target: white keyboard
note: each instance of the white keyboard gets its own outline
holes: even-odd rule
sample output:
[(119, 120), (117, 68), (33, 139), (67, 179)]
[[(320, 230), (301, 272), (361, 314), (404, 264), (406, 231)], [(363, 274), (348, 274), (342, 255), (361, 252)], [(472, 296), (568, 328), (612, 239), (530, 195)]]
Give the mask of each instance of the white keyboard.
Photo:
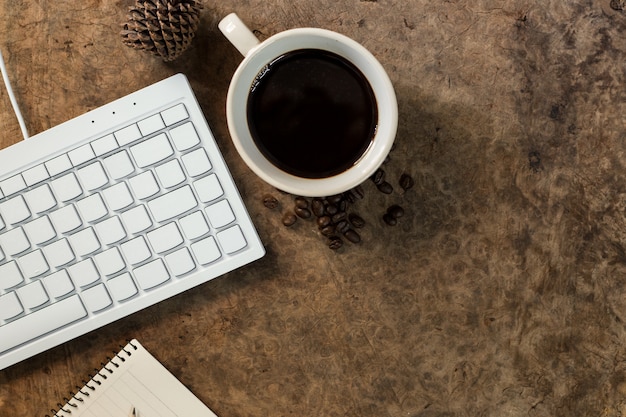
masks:
[(0, 365), (1, 369), (235, 269), (263, 256), (265, 251), (185, 76), (178, 74), (92, 111), (0, 151)]

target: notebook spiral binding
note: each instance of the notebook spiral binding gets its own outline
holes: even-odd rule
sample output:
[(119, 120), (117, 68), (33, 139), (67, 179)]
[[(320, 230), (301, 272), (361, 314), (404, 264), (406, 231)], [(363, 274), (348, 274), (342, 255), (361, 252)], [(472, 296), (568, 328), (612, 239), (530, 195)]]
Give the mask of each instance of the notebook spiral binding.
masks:
[[(99, 379), (100, 377), (105, 381), (108, 377), (105, 371), (110, 375), (114, 373), (116, 368), (121, 366), (119, 362), (124, 363), (128, 357), (132, 356), (134, 350), (138, 348), (130, 341), (124, 346), (120, 345), (120, 350), (117, 352), (113, 352), (113, 357), (107, 357), (107, 363), (101, 362), (101, 369), (94, 369), (94, 375), (88, 374), (88, 381), (83, 380), (83, 387), (76, 386), (76, 393), (71, 393), (71, 398), (63, 398), (65, 405), (57, 402), (57, 408), (50, 409), (53, 417), (64, 417), (72, 414), (72, 409), (67, 407), (69, 406), (74, 409), (78, 408), (80, 404), (76, 402), (85, 403), (84, 397), (89, 397), (91, 392), (96, 391), (98, 386), (103, 384)], [(44, 417), (51, 417), (51, 415), (47, 414)]]

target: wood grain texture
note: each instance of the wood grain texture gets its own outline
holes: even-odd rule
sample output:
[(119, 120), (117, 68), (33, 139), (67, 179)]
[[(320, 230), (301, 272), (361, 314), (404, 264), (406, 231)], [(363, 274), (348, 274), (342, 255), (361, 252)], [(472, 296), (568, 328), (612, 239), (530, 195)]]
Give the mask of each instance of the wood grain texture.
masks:
[[(205, 1), (199, 34), (183, 57), (170, 64), (122, 45), (118, 32), (131, 1), (33, 2), (0, 0), (0, 45), (30, 132), (36, 133), (178, 71), (188, 75), (268, 251), (262, 260), (0, 372), (0, 416), (44, 416), (125, 340), (135, 337), (221, 417), (266, 416), (409, 416), (413, 417), (474, 416), (626, 416), (626, 132), (626, 12), (611, 8), (609, 0), (508, 2), (492, 0), (429, 2), (421, 0)], [(313, 223), (300, 220), (291, 229), (281, 225), (281, 213), (292, 209), (293, 197), (271, 189), (246, 168), (229, 141), (224, 108), (229, 80), (241, 58), (217, 30), (217, 21), (233, 10), (263, 39), (291, 27), (316, 26), (344, 33), (368, 47), (388, 71), (398, 95), (400, 119), (397, 143), (384, 169), (395, 190), (390, 196), (379, 193), (369, 181), (363, 185), (366, 197), (353, 207), (367, 222), (359, 245), (347, 244), (336, 253), (328, 249)], [(5, 91), (0, 88), (0, 146), (8, 146), (22, 139)], [(387, 227), (380, 218), (388, 205), (401, 204), (407, 212), (396, 227)], [(414, 176), (415, 187), (403, 193), (396, 182), (404, 171)], [(275, 211), (262, 206), (262, 196), (268, 192), (282, 203)]]

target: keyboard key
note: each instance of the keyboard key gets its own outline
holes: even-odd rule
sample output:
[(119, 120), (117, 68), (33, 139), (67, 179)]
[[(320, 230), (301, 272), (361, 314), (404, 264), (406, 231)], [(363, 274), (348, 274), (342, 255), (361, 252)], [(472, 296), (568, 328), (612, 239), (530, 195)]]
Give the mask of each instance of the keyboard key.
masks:
[(152, 222), (148, 213), (144, 205), (140, 205), (122, 213), (121, 217), (127, 231), (131, 234), (135, 234), (144, 231), (152, 226)]
[(74, 295), (31, 313), (19, 320), (8, 323), (0, 327), (0, 352), (4, 352), (49, 332), (86, 317), (87, 313), (77, 295)]
[(87, 310), (93, 313), (100, 311), (112, 305), (112, 301), (110, 296), (104, 284), (99, 284), (85, 290), (81, 294), (81, 298)]
[(161, 115), (166, 125), (170, 126), (189, 117), (185, 107), (182, 103), (161, 112)]
[(55, 237), (56, 233), (49, 218), (46, 216), (42, 216), (25, 224), (24, 229), (28, 238), (33, 245), (39, 245), (47, 242)]
[(54, 242), (47, 246), (43, 248), (44, 255), (50, 266), (54, 267), (58, 267), (67, 264), (75, 259), (75, 256), (71, 249), (69, 243), (66, 238), (62, 239)]
[(137, 199), (146, 199), (154, 195), (160, 191), (159, 186), (152, 172), (151, 171), (147, 171), (135, 176), (130, 178), (129, 181), (130, 186)]
[(167, 265), (172, 272), (176, 276), (181, 276), (195, 269), (195, 264), (192, 257), (187, 248), (184, 247), (172, 253), (165, 256), (165, 260)]
[(49, 299), (41, 281), (37, 280), (17, 289), (17, 294), (24, 308), (31, 310), (41, 306), (50, 300)]
[(134, 201), (126, 183), (121, 182), (114, 185), (103, 190), (102, 194), (106, 203), (110, 209), (114, 211), (118, 211), (127, 207), (131, 205)]
[(55, 176), (72, 168), (72, 164), (67, 154), (62, 154), (49, 161), (45, 162), (45, 166), (47, 169), (51, 177)]
[(120, 146), (124, 146), (141, 138), (142, 136), (140, 130), (136, 124), (132, 124), (113, 133), (117, 141)]
[(220, 244), (223, 249), (227, 254), (231, 254), (246, 247), (247, 242), (240, 227), (236, 225), (217, 233), (217, 238)]
[(49, 294), (51, 298), (55, 298), (57, 299), (67, 295), (74, 291), (74, 286), (66, 270), (60, 270), (50, 275), (43, 277), (42, 280), (47, 289)]
[(97, 233), (103, 245), (110, 245), (114, 243), (119, 242), (127, 236), (123, 226), (119, 217), (111, 217), (95, 225)]
[(212, 166), (206, 152), (202, 147), (187, 154), (185, 154), (181, 157), (184, 166), (187, 172), (190, 177), (196, 177), (205, 173), (211, 170)]
[(149, 232), (148, 231), (147, 237), (155, 253), (162, 253), (174, 248), (183, 243), (183, 238), (175, 222), (171, 222), (166, 225)]
[(49, 271), (49, 267), (47, 263), (41, 250), (35, 250), (23, 256), (18, 259), (18, 263), (21, 271), (26, 278), (33, 278), (38, 277), (43, 274)]
[(201, 211), (197, 211), (180, 219), (179, 223), (185, 236), (190, 240), (193, 240), (202, 236), (209, 232), (209, 228), (208, 224)]
[(24, 193), (24, 197), (26, 201), (28, 206), (33, 213), (38, 214), (46, 211), (51, 209), (55, 207), (57, 203), (50, 188), (49, 184), (43, 184), (35, 188)]
[(155, 171), (160, 182), (164, 188), (171, 188), (182, 183), (186, 178), (178, 160), (175, 159), (157, 167), (156, 167)]
[(68, 267), (68, 272), (75, 286), (78, 287), (83, 288), (99, 280), (100, 276), (92, 260), (93, 259), (86, 259)]
[(99, 241), (92, 227), (89, 227), (69, 236), (68, 240), (73, 251), (75, 255), (81, 257), (92, 253), (98, 250), (101, 246)]
[(124, 274), (114, 277), (107, 281), (107, 287), (112, 297), (117, 301), (124, 301), (139, 293), (132, 278), (129, 273), (124, 273)]
[(113, 154), (105, 158), (103, 161), (105, 168), (108, 173), (110, 178), (116, 180), (124, 178), (130, 175), (134, 172), (134, 167), (132, 162), (126, 151), (124, 150)]
[(156, 114), (154, 115), (142, 120), (137, 123), (142, 135), (146, 136), (166, 127), (160, 115)]
[(113, 134), (110, 134), (95, 140), (91, 142), (92, 149), (93, 149), (96, 156), (101, 156), (105, 154), (118, 148), (119, 146)]
[(0, 236), (0, 246), (5, 254), (10, 256), (19, 254), (29, 249), (30, 247), (30, 243), (27, 238), (22, 228), (17, 228), (8, 231), (1, 235)]
[(22, 195), (18, 195), (10, 199), (3, 201), (0, 205), (0, 214), (3, 218), (6, 223), (11, 225), (19, 223), (29, 218), (31, 214), (29, 209), (23, 196)]
[(51, 212), (50, 217), (55, 229), (59, 233), (67, 233), (74, 230), (83, 224), (78, 214), (78, 213), (73, 205), (69, 205), (61, 208), (55, 211)]
[(71, 172), (67, 174), (52, 181), (50, 184), (55, 195), (58, 201), (65, 202), (69, 201), (81, 195), (82, 193), (82, 189), (75, 174)]
[(206, 177), (200, 179), (194, 182), (193, 184), (198, 196), (199, 200), (204, 203), (212, 201), (222, 196), (224, 192), (218, 179), (216, 174), (211, 174)]
[(152, 254), (146, 242), (145, 241), (144, 237), (140, 236), (121, 244), (121, 248), (122, 252), (125, 258), (130, 265), (136, 265), (150, 258)]
[(173, 154), (173, 150), (166, 135), (163, 133), (152, 138), (146, 140), (135, 145), (130, 148), (130, 151), (136, 164), (139, 168), (143, 168), (152, 165), (165, 159)]
[(85, 190), (92, 191), (102, 187), (108, 183), (108, 179), (106, 174), (102, 165), (99, 161), (97, 161), (79, 169), (77, 172), (78, 177)]
[(80, 200), (76, 203), (81, 216), (85, 222), (94, 222), (98, 220), (103, 218), (108, 212), (108, 211), (100, 194), (93, 194), (88, 197), (84, 198)]
[(192, 209), (197, 206), (197, 202), (189, 185), (186, 185), (154, 199), (148, 202), (148, 207), (155, 221), (159, 223), (172, 218), (184, 213)]
[(133, 273), (140, 287), (145, 290), (154, 288), (168, 281), (170, 277), (162, 259), (158, 258), (146, 264), (134, 269)]
[(200, 264), (205, 265), (215, 261), (221, 257), (221, 253), (215, 240), (213, 236), (210, 236), (193, 244), (192, 243), (191, 248), (196, 258)]
[(96, 255), (94, 258), (96, 265), (101, 274), (105, 276), (110, 276), (114, 274), (123, 270), (126, 266), (124, 261), (117, 247), (114, 247), (107, 250)]
[(11, 261), (0, 266), (0, 288), (6, 290), (10, 288), (14, 287), (22, 283), (24, 279), (15, 261)]
[(224, 226), (234, 221), (235, 220), (235, 216), (229, 203), (228, 200), (225, 199), (205, 208), (205, 213), (207, 214), (210, 224), (215, 228), (219, 228)]
[(184, 151), (191, 148), (200, 143), (200, 139), (192, 123), (188, 122), (170, 130), (170, 135), (175, 146), (178, 151)]
[(27, 187), (25, 182), (22, 176), (19, 174), (4, 180), (0, 182), (0, 187), (5, 197), (9, 196), (23, 190)]
[(17, 316), (23, 312), (24, 310), (15, 292), (11, 292), (0, 296), (0, 321), (7, 320)]
[(31, 186), (36, 184), (49, 178), (50, 176), (47, 170), (43, 164), (41, 164), (36, 166), (29, 169), (22, 173), (24, 179), (27, 186)]
[(92, 159), (96, 156), (93, 150), (89, 144), (85, 144), (68, 152), (68, 156), (74, 167), (76, 167)]

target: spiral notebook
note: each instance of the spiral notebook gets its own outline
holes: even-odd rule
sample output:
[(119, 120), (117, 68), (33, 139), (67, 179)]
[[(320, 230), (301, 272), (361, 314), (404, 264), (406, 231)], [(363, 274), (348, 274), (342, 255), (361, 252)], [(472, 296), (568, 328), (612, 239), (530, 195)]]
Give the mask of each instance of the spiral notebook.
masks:
[(136, 340), (132, 340), (124, 347), (63, 406), (56, 412), (55, 417), (129, 417), (135, 408), (138, 417), (218, 417), (190, 391)]

